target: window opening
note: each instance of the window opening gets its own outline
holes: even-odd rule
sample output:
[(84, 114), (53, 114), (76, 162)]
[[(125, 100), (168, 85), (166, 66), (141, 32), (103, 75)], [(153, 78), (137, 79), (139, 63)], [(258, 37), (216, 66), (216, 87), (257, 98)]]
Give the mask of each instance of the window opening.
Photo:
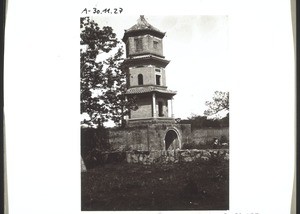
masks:
[(153, 41), (153, 48), (156, 49), (158, 48), (158, 42), (157, 41)]
[(140, 74), (138, 76), (138, 85), (143, 85), (143, 76), (144, 75)]
[(162, 102), (158, 102), (158, 103), (159, 117), (163, 117), (164, 116), (163, 113), (163, 103)]
[(156, 85), (161, 85), (161, 76), (160, 75), (156, 75)]
[(142, 42), (142, 38), (136, 38), (134, 39), (135, 43), (135, 48), (137, 52), (144, 50), (143, 49)]

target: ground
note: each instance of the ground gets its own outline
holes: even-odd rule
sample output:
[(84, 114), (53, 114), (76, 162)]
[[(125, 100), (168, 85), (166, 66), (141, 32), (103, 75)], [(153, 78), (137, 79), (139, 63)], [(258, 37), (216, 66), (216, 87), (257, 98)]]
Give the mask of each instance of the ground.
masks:
[(229, 166), (228, 161), (216, 162), (206, 161), (208, 162), (198, 162), (167, 164), (156, 164), (148, 166), (136, 164), (120, 163), (102, 165), (82, 173), (81, 177), (82, 187), (82, 210), (179, 210), (229, 210)]

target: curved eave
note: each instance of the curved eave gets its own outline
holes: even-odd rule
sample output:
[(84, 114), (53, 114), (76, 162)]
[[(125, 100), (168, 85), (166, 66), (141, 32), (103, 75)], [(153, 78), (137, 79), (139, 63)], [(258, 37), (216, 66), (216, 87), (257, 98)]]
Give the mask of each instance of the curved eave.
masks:
[(137, 66), (137, 65), (150, 64), (157, 64), (161, 66), (165, 67), (169, 64), (170, 60), (165, 60), (167, 59), (160, 58), (150, 55), (150, 56), (130, 58), (125, 59), (122, 65), (122, 67)]
[(149, 51), (147, 52), (143, 52), (131, 54), (130, 55), (128, 58), (132, 59), (133, 58), (137, 58), (141, 57), (150, 56), (157, 57), (161, 59), (165, 59), (165, 56), (157, 54), (154, 52)]
[(144, 35), (150, 34), (149, 35), (155, 36), (161, 39), (165, 36), (166, 33), (164, 32), (159, 31), (151, 29), (139, 29), (135, 30), (125, 30), (124, 36), (123, 36), (122, 40), (125, 44), (126, 42), (128, 38), (129, 37), (131, 37)]
[(132, 95), (145, 94), (149, 94), (153, 92), (159, 93), (160, 94), (167, 95), (171, 97), (176, 95), (178, 93), (176, 92), (168, 92), (154, 91), (150, 91), (148, 92), (127, 92), (124, 94), (128, 95)]
[(130, 95), (145, 94), (151, 93), (153, 92), (168, 96), (172, 97), (173, 96), (177, 94), (177, 93), (178, 92), (169, 90), (156, 88), (152, 87), (148, 87), (150, 88), (129, 88), (125, 93), (126, 95)]

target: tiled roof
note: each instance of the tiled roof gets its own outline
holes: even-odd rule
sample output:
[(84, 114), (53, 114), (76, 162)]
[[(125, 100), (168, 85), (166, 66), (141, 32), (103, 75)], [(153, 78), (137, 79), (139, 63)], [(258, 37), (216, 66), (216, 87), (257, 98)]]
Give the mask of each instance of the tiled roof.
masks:
[(129, 35), (130, 36), (134, 36), (139, 35), (142, 33), (146, 33), (151, 34), (154, 36), (158, 36), (156, 37), (163, 38), (165, 34), (165, 33), (160, 31), (160, 30), (154, 27), (147, 22), (143, 15), (142, 14), (138, 20), (137, 19), (137, 24), (136, 24), (127, 30), (126, 29), (123, 38), (121, 39), (125, 42)]
[(136, 24), (127, 30), (127, 32), (130, 31), (145, 30), (145, 29), (159, 32), (163, 33), (161, 31), (154, 27), (146, 21), (145, 17), (143, 16), (145, 15), (141, 15), (137, 21), (137, 24)]
[(156, 60), (161, 62), (166, 65), (169, 64), (170, 60), (167, 60), (161, 57), (158, 57), (154, 55), (150, 54), (148, 55), (144, 55), (131, 57), (124, 60), (123, 64), (124, 64), (137, 61), (138, 60)]
[(167, 94), (171, 94), (175, 95), (176, 93), (176, 91), (174, 91), (166, 89), (156, 87), (152, 86), (148, 87), (141, 87), (129, 88), (126, 92), (126, 94), (137, 94), (153, 92), (157, 92)]

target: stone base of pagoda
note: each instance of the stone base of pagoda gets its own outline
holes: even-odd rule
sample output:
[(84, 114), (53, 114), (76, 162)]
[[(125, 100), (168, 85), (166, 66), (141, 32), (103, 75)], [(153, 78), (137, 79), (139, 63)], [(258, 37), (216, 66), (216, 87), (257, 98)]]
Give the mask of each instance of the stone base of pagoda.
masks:
[(180, 149), (185, 144), (191, 142), (191, 124), (176, 124), (174, 118), (144, 118), (142, 119), (134, 119), (128, 120), (127, 125), (123, 128), (113, 128), (109, 130), (109, 142), (113, 149), (116, 149), (126, 151), (138, 150), (142, 151), (163, 150), (169, 150)]

